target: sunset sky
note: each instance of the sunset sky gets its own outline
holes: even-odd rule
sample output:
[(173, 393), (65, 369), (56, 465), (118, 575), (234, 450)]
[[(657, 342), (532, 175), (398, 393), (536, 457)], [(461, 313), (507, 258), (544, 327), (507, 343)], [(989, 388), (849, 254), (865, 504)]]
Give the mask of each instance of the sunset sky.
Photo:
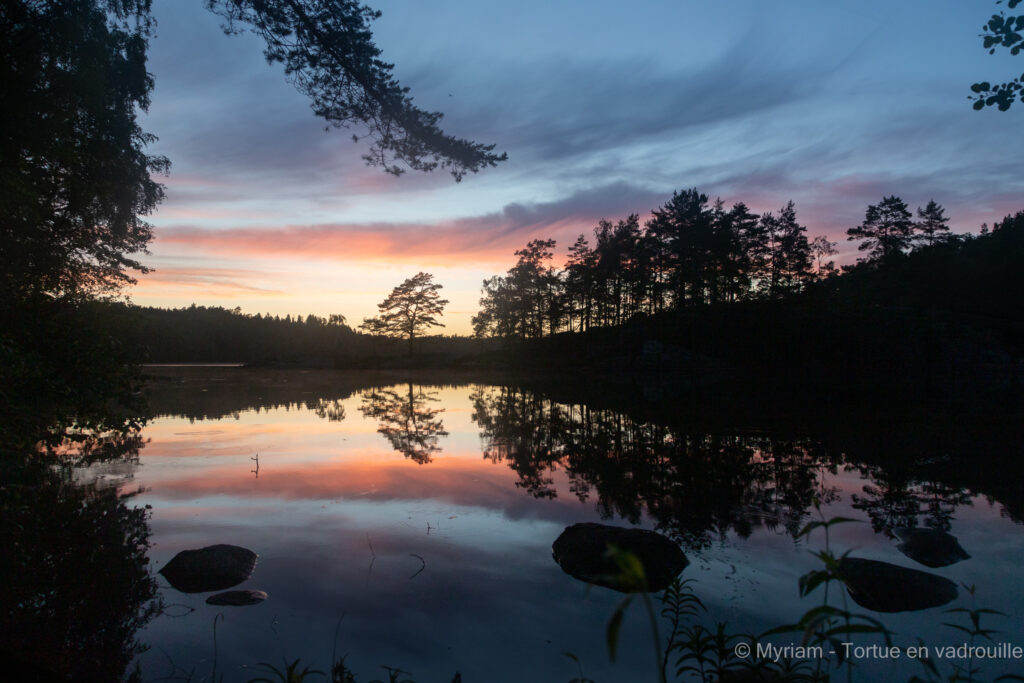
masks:
[(160, 139), (149, 150), (172, 159), (165, 200), (151, 219), (157, 236), (144, 262), (156, 269), (130, 291), (134, 303), (154, 306), (217, 305), (270, 314), (344, 313), (353, 324), (376, 312), (375, 306), (397, 283), (421, 270), (432, 272), (449, 300), (445, 333), (469, 333), (482, 279), (504, 271), (514, 262), (513, 251), (534, 238), (556, 238), (559, 259), (580, 232), (589, 234), (599, 219), (649, 213), (678, 190), (691, 187), (760, 212), (777, 209), (792, 199), (811, 237), (822, 234), (841, 242), (841, 263), (857, 257), (844, 229), (860, 223), (867, 205), (895, 193), (914, 208), (934, 199), (945, 206), (955, 231), (974, 231), (1024, 207), (1024, 158), (1018, 153), (1024, 110), (973, 112), (967, 99), (971, 82), (1008, 80), (1024, 69), (1024, 58), (987, 54), (977, 34), (998, 6), (989, 0), (838, 0), (831, 2), (792, 0), (624, 2), (498, 3), (462, 0), (370, 3), (385, 13), (374, 25), (377, 44), (422, 108), (444, 111), (446, 132), (497, 146), (510, 160), (456, 184), (446, 173), (390, 175), (364, 165), (348, 131), (326, 131), (303, 97), (286, 82), (282, 68), (264, 63), (261, 38), (250, 35), (227, 37), (200, 0), (156, 0), (157, 36), (151, 43), (149, 67), (156, 81), (152, 105), (141, 125)]

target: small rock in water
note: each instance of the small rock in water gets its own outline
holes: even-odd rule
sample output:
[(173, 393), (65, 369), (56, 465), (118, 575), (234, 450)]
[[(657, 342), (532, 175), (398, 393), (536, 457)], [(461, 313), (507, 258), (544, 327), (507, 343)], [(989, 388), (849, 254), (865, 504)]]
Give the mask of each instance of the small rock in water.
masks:
[(950, 534), (936, 529), (914, 528), (899, 528), (892, 530), (901, 542), (897, 547), (902, 553), (923, 565), (934, 568), (943, 567), (970, 558), (969, 554), (965, 551), (956, 538)]
[(957, 585), (944, 577), (918, 570), (906, 568), (880, 561), (846, 557), (839, 561), (839, 571), (850, 595), (856, 603), (868, 609), (879, 612), (915, 611), (943, 605), (955, 599), (958, 594)]
[(267, 592), (256, 590), (235, 590), (219, 593), (211, 596), (206, 599), (206, 603), (212, 605), (237, 606), (244, 606), (257, 604), (267, 599)]
[(256, 564), (257, 556), (254, 552), (242, 547), (224, 544), (219, 544), (195, 550), (187, 550), (179, 552), (159, 571), (175, 589), (187, 593), (193, 593), (222, 590), (235, 586), (249, 578)]
[[(678, 545), (666, 537), (653, 531), (617, 527), (593, 523), (579, 523), (566, 528), (552, 546), (553, 557), (565, 573), (586, 582), (624, 592), (655, 592), (664, 590), (687, 565), (688, 561)], [(610, 547), (630, 553), (643, 565), (646, 585), (636, 585), (608, 552)]]

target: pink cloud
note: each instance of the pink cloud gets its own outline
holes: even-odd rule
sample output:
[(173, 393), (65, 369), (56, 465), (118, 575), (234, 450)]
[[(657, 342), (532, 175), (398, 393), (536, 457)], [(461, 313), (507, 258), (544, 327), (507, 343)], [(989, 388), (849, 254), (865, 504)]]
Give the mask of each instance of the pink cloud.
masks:
[(514, 260), (513, 252), (533, 239), (557, 239), (559, 255), (564, 254), (580, 232), (590, 234), (600, 218), (620, 219), (634, 212), (647, 212), (665, 197), (624, 183), (614, 183), (578, 192), (557, 201), (527, 204), (512, 203), (495, 212), (430, 223), (348, 223), (225, 228), (215, 229), (192, 225), (169, 226), (158, 230), (157, 242), (215, 255), (234, 254), (271, 258), (288, 257), (334, 261), (370, 261), (447, 266), (468, 264), (502, 269)]
[(271, 289), (261, 286), (249, 284), (245, 280), (265, 282), (268, 278), (266, 272), (251, 270), (219, 268), (172, 268), (158, 269), (138, 277), (138, 283), (133, 289), (133, 295), (156, 297), (171, 296), (198, 292), (213, 296), (231, 297), (241, 295), (258, 295), (275, 296), (284, 293), (280, 290)]
[(202, 252), (239, 254), (254, 257), (293, 257), (343, 261), (378, 261), (427, 265), (465, 265), (469, 260), (481, 264), (506, 264), (514, 258), (512, 253), (532, 239), (558, 238), (560, 250), (567, 247), (579, 232), (590, 232), (596, 220), (581, 215), (554, 221), (540, 221), (514, 225), (490, 224), (483, 220), (462, 219), (443, 224), (330, 224), (260, 228), (233, 228), (221, 230), (182, 226), (160, 230), (158, 242)]

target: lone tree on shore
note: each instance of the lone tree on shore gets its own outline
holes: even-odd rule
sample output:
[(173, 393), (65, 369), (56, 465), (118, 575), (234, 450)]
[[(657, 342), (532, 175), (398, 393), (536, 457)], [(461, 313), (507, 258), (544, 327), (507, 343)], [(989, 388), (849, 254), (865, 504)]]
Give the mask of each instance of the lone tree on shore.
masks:
[(433, 282), (433, 274), (419, 272), (393, 289), (391, 293), (378, 307), (380, 314), (372, 318), (366, 318), (359, 327), (367, 333), (398, 338), (407, 338), (409, 342), (409, 354), (413, 353), (414, 339), (431, 327), (445, 327), (438, 320), (449, 301), (441, 298), (438, 292), (443, 286)]

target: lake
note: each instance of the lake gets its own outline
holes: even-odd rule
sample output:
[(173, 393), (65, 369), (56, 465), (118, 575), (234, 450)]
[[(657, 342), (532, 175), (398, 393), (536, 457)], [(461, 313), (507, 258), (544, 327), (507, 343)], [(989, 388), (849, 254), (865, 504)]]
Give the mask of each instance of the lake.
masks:
[[(690, 562), (681, 575), (707, 608), (702, 623), (727, 622), (733, 632), (758, 632), (792, 621), (821, 602), (824, 588), (801, 600), (798, 578), (822, 564), (810, 553), (826, 546), (823, 529), (798, 538), (806, 523), (841, 516), (856, 520), (830, 527), (830, 549), (922, 571), (977, 588), (973, 600), (962, 586), (955, 601), (923, 610), (879, 614), (845, 598), (850, 610), (882, 620), (899, 644), (938, 647), (970, 643), (970, 637), (942, 622), (968, 623), (950, 607), (996, 607), (1007, 616), (984, 615), (982, 624), (1000, 630), (994, 641), (1024, 646), (1024, 582), (1019, 567), (1024, 548), (1019, 481), (963, 465), (963, 449), (1004, 449), (1020, 457), (1020, 440), (995, 438), (996, 446), (893, 428), (816, 433), (809, 427), (757, 425), (703, 427), (688, 420), (685, 409), (663, 401), (616, 410), (597, 392), (539, 392), (511, 382), (330, 372), (204, 368), (156, 368), (149, 395), (156, 416), (143, 431), (147, 442), (136, 465), (96, 466), (83, 475), (137, 494), (131, 504), (152, 506), (149, 559), (155, 572), (180, 551), (226, 542), (251, 549), (260, 556), (251, 577), (238, 587), (266, 591), (266, 601), (246, 607), (207, 606), (208, 593), (180, 593), (159, 577), (165, 609), (138, 636), (150, 649), (138, 658), (145, 680), (244, 680), (267, 675), (257, 664), (293, 662), (327, 672), (333, 656), (344, 657), (359, 681), (388, 680), (387, 665), (416, 681), (450, 681), (457, 671), (464, 681), (567, 681), (581, 675), (597, 681), (658, 681), (652, 632), (640, 601), (633, 601), (621, 626), (616, 661), (610, 662), (605, 628), (625, 595), (565, 574), (552, 557), (552, 544), (567, 527), (581, 521), (654, 530), (678, 544)], [(970, 558), (931, 568), (907, 555), (898, 536), (911, 527), (952, 535)], [(917, 662), (882, 660), (866, 654), (856, 661), (856, 680), (925, 673)], [(985, 663), (990, 675), (1024, 671), (1024, 662), (1011, 656)], [(778, 646), (801, 643), (796, 633), (771, 639)], [(830, 603), (842, 606), (845, 594), (833, 585)], [(883, 643), (877, 636), (861, 636), (858, 644)]]

